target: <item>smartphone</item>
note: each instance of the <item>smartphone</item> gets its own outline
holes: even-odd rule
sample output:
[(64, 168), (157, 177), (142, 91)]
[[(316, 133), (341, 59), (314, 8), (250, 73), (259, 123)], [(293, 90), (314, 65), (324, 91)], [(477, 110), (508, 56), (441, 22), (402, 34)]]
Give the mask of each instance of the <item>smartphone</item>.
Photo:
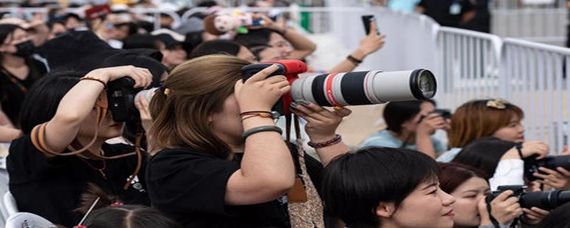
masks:
[[(363, 25), (364, 25), (365, 33), (367, 36), (370, 32), (370, 24), (372, 21), (376, 22), (376, 19), (374, 15), (363, 15), (362, 18)], [(378, 30), (378, 26), (376, 23), (376, 34), (379, 35), (380, 35), (379, 28)]]

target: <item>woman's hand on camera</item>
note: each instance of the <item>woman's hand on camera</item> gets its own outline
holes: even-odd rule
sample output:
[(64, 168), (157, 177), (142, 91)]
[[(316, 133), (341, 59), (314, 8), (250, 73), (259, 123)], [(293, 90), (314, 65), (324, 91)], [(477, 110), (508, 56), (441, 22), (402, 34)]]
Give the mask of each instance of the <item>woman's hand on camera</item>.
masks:
[[(152, 124), (152, 120), (149, 109), (149, 102), (146, 97), (147, 96), (138, 96), (138, 100), (135, 100), (135, 105), (138, 110), (139, 110), (141, 121), (142, 126), (145, 131), (148, 132)], [(155, 94), (152, 92), (151, 97)]]
[(531, 209), (523, 208), (522, 210), (524, 214), (523, 215), (523, 222), (528, 224), (535, 225), (541, 222), (543, 218), (547, 216), (550, 212), (548, 210), (544, 210), (536, 207), (532, 207)]
[(135, 82), (134, 88), (138, 88), (140, 87), (144, 88), (151, 84), (152, 80), (152, 75), (148, 69), (144, 68), (136, 67), (130, 65), (128, 66), (121, 66), (115, 67), (99, 68), (92, 71), (87, 74), (87, 76), (99, 78), (105, 82), (109, 82), (126, 76), (132, 78)]
[[(503, 225), (508, 223), (517, 217), (521, 214), (522, 210), (517, 197), (511, 197), (514, 191), (508, 190), (503, 192), (497, 196), (490, 202), (491, 206), (491, 214), (499, 223)], [(487, 225), (492, 224), (489, 218), (485, 198), (482, 198), (478, 205), (478, 208), (481, 219), (481, 225)]]
[(332, 111), (318, 105), (305, 101), (292, 102), (290, 106), (293, 113), (298, 116), (306, 120), (307, 122), (305, 129), (310, 138), (311, 141), (316, 142), (323, 142), (335, 137), (337, 127), (338, 127), (344, 117), (350, 115), (352, 111), (343, 107), (336, 108)]
[(439, 114), (433, 113), (431, 113), (426, 116), (424, 116), (422, 120), (418, 123), (418, 127), (417, 128), (416, 133), (425, 133), (430, 135), (434, 133), (436, 129), (445, 129), (447, 125), (447, 123)]
[(557, 167), (557, 170), (554, 170), (543, 167), (539, 167), (539, 169), (542, 173), (537, 172), (533, 175), (538, 178), (537, 182), (547, 185), (559, 190), (570, 190), (570, 171), (567, 170), (561, 167)]
[[(523, 142), (521, 150), (522, 158), (526, 158), (534, 155), (538, 155), (536, 159), (541, 159), (547, 156), (549, 151), (549, 146), (545, 143), (541, 141), (530, 141), (528, 142)], [(516, 147), (514, 147), (509, 150), (502, 156), (501, 160), (508, 159), (521, 159), (521, 158)]]
[(241, 112), (252, 111), (269, 111), (272, 107), (283, 95), (289, 91), (291, 87), (286, 77), (281, 75), (268, 77), (271, 73), (275, 72), (278, 68), (275, 64), (262, 70), (251, 77), (244, 82), (241, 80), (237, 81), (235, 85), (235, 95), (240, 107)]

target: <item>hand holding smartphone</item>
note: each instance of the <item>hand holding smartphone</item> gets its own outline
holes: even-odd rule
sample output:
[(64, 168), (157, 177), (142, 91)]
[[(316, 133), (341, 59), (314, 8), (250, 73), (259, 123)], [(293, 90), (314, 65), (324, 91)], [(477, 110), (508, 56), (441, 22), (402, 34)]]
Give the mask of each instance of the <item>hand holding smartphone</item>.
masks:
[[(364, 27), (366, 35), (370, 34), (371, 26), (371, 22), (375, 22), (376, 23), (376, 19), (374, 15), (363, 15), (362, 18), (362, 20)], [(377, 26), (379, 26), (376, 24), (376, 34), (379, 35), (381, 34)]]

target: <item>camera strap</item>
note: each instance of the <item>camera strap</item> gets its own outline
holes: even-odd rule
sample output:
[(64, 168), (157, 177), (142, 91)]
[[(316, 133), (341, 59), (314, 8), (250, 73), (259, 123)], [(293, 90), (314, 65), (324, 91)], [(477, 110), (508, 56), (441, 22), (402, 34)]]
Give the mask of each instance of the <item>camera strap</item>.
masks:
[(296, 160), (298, 161), (300, 169), (300, 174), (297, 175), (295, 184), (301, 184), (299, 190), (302, 191), (303, 199), (302, 201), (294, 202), (288, 202), (287, 207), (289, 214), (291, 225), (291, 227), (307, 227), (324, 228), (323, 211), (322, 202), (314, 185), (308, 173), (305, 162), (303, 144), (301, 136), (301, 130), (298, 116), (291, 114), (286, 114), (286, 136), (288, 144), (290, 142), (291, 124), (294, 124), (296, 136), (297, 156)]
[(491, 204), (492, 199), (489, 194), (488, 196), (485, 197), (486, 206), (489, 217), (489, 218), (493, 224), (494, 227), (496, 228), (500, 228), (500, 225), (496, 219), (492, 216), (491, 211), (492, 211)]

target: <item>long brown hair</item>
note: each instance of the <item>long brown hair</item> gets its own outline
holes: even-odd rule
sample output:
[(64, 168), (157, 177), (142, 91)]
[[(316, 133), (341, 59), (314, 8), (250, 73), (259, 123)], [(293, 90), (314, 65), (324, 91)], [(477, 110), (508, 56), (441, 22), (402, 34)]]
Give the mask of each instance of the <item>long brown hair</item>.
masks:
[(154, 147), (161, 148), (189, 147), (202, 151), (209, 152), (223, 159), (228, 159), (231, 152), (229, 145), (217, 137), (212, 131), (208, 122), (208, 115), (223, 111), (223, 105), (226, 98), (233, 94), (235, 82), (242, 78), (241, 68), (250, 63), (234, 56), (222, 55), (209, 55), (187, 61), (176, 67), (163, 84), (163, 88), (154, 95), (150, 103), (151, 116), (154, 122), (149, 132), (150, 139)]
[[(524, 117), (524, 113), (519, 107), (499, 99), (485, 99), (481, 100), (473, 100), (466, 103), (457, 108), (452, 116), (451, 121), (449, 139), (449, 147), (463, 147), (472, 141), (487, 136), (491, 136), (498, 130), (503, 127), (508, 126), (512, 118), (516, 117), (521, 121)], [(488, 105), (489, 101), (501, 104), (499, 108)]]

